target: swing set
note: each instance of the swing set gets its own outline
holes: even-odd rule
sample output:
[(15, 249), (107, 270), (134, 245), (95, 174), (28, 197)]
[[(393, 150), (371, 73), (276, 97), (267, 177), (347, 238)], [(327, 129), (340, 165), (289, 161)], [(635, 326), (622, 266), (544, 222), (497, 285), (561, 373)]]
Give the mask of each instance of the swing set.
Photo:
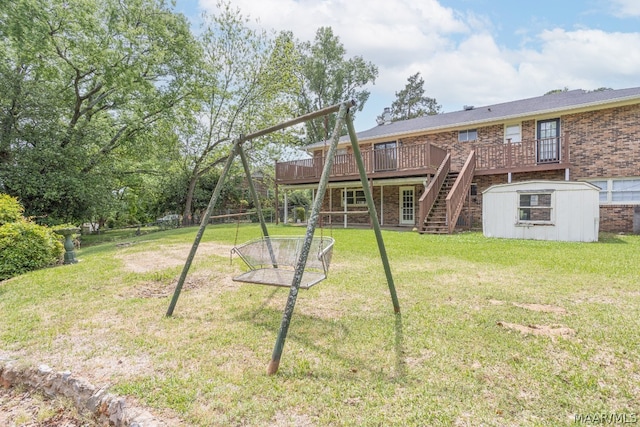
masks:
[[(331, 237), (314, 237), (320, 214), (342, 127), (346, 124), (365, 196), (371, 221), (373, 226), (395, 313), (399, 313), (400, 309), (376, 210), (349, 109), (355, 106), (354, 100), (345, 102), (310, 113), (248, 135), (241, 136), (234, 140), (233, 146), (210, 200), (206, 213), (203, 217), (199, 228), (172, 297), (166, 316), (172, 316), (181, 291), (205, 230), (221, 192), (223, 184), (236, 156), (239, 155), (247, 178), (249, 189), (261, 227), (263, 236), (233, 248), (231, 252), (237, 254), (247, 265), (250, 270), (232, 279), (234, 281), (290, 288), (280, 327), (270, 362), (266, 371), (270, 376), (277, 372), (296, 301), (299, 289), (308, 289), (327, 278), (335, 240)], [(247, 159), (242, 147), (245, 142), (300, 123), (336, 112), (338, 113), (323, 169), (307, 224), (306, 234), (302, 237), (271, 237), (268, 232), (259, 201), (251, 176)]]

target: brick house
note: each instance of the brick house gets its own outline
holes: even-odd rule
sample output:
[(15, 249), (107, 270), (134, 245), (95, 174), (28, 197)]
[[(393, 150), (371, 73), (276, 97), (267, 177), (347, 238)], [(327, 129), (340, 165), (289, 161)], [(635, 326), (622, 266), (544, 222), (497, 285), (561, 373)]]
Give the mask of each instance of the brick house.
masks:
[[(611, 232), (638, 232), (640, 228), (640, 87), (627, 89), (594, 91), (575, 90), (481, 107), (466, 106), (460, 111), (382, 124), (357, 134), (381, 225), (415, 227), (422, 232), (451, 233), (456, 227), (479, 228), (482, 223), (482, 193), (492, 185), (533, 180), (587, 181), (600, 187), (600, 230)], [(323, 206), (323, 220), (346, 225), (367, 224), (366, 205), (348, 137), (340, 140)], [(318, 184), (327, 147), (323, 142), (306, 147), (312, 158), (276, 164), (276, 186), (281, 191), (296, 189), (314, 189)]]

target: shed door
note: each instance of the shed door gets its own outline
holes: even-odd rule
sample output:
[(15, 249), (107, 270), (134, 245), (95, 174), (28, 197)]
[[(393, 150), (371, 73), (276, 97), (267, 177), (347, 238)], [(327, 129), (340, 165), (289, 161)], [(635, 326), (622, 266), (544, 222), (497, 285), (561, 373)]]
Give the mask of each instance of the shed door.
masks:
[(537, 145), (537, 163), (543, 163), (556, 162), (560, 161), (560, 119), (552, 119), (550, 120), (546, 120), (538, 121), (537, 126), (537, 132), (538, 136)]
[(414, 199), (414, 187), (400, 187), (400, 224), (407, 225), (412, 225), (415, 223), (415, 219), (414, 212), (415, 214)]

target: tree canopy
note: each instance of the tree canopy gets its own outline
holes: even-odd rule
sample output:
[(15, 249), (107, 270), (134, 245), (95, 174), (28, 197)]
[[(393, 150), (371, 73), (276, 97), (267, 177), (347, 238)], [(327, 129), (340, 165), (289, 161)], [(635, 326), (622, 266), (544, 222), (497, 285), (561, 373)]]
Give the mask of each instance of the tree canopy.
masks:
[[(94, 220), (103, 221), (109, 216), (126, 223), (149, 221), (168, 212), (190, 215), (216, 182), (218, 165), (228, 156), (231, 141), (236, 137), (348, 99), (356, 99), (361, 110), (370, 93), (364, 87), (375, 80), (378, 68), (360, 57), (346, 58), (346, 51), (331, 28), (319, 28), (313, 43), (298, 42), (290, 32), (277, 33), (253, 30), (248, 19), (226, 1), (219, 1), (216, 14), (205, 16), (203, 28), (194, 35), (185, 16), (174, 12), (166, 0), (0, 0), (0, 192), (19, 198), (28, 216), (49, 224)], [(252, 159), (268, 172), (279, 148), (325, 139), (325, 128), (332, 129), (335, 119), (331, 116), (326, 123), (321, 119), (300, 128), (280, 132), (244, 145)], [(230, 186), (238, 186), (238, 180), (230, 180)]]
[(113, 190), (125, 186), (127, 174), (143, 167), (162, 142), (152, 130), (162, 121), (170, 118), (173, 110), (186, 97), (185, 84), (192, 73), (195, 58), (194, 41), (185, 18), (174, 13), (160, 0), (17, 0), (5, 3), (0, 16), (0, 91), (0, 181), (6, 193), (18, 195), (31, 215), (52, 216), (60, 219), (85, 218), (112, 201)]
[(405, 120), (422, 116), (440, 114), (442, 107), (437, 103), (436, 99), (425, 96), (424, 81), (419, 72), (410, 76), (404, 89), (396, 92), (396, 98), (393, 102), (391, 108), (391, 121)]
[[(322, 27), (317, 30), (313, 43), (307, 42), (299, 44), (300, 55), (300, 81), (301, 89), (298, 99), (298, 107), (301, 115), (333, 105), (349, 99), (356, 100), (356, 111), (361, 111), (369, 97), (370, 93), (365, 87), (368, 83), (374, 83), (378, 73), (378, 69), (373, 63), (366, 61), (360, 56), (346, 58), (346, 50), (343, 45), (330, 27)], [(313, 143), (327, 139), (335, 124), (335, 117), (331, 116), (325, 119), (319, 118), (306, 123), (306, 143)]]

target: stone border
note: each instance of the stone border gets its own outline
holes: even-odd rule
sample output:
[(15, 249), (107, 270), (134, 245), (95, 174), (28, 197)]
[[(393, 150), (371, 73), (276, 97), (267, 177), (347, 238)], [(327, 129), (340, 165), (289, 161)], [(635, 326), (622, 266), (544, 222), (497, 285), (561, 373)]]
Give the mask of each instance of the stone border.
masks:
[(70, 371), (54, 372), (48, 365), (41, 365), (37, 368), (19, 368), (10, 362), (4, 363), (0, 359), (0, 386), (7, 388), (20, 385), (42, 392), (46, 395), (52, 397), (61, 395), (73, 401), (79, 412), (92, 414), (98, 421), (106, 425), (118, 427), (166, 427), (166, 424), (156, 419), (147, 411), (137, 408), (127, 408), (125, 398), (108, 393), (107, 388), (98, 388), (82, 378), (76, 378), (72, 376)]

